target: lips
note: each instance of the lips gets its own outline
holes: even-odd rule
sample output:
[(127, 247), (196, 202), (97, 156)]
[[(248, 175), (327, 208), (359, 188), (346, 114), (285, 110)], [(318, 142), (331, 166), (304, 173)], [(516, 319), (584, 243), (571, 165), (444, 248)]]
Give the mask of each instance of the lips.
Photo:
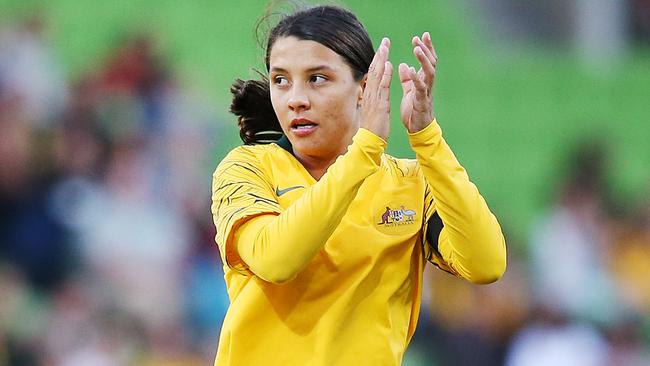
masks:
[(298, 118), (291, 121), (290, 127), (291, 133), (299, 137), (303, 137), (307, 136), (311, 134), (318, 128), (317, 124), (310, 120), (305, 118)]

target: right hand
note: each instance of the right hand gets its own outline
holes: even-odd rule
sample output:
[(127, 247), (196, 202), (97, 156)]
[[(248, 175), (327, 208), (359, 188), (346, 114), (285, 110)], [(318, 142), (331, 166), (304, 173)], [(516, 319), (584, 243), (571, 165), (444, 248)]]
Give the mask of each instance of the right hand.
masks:
[(390, 41), (388, 38), (383, 38), (370, 66), (367, 75), (363, 95), (361, 102), (361, 118), (360, 127), (368, 130), (387, 141), (390, 130), (390, 86), (393, 70), (392, 64), (388, 60)]

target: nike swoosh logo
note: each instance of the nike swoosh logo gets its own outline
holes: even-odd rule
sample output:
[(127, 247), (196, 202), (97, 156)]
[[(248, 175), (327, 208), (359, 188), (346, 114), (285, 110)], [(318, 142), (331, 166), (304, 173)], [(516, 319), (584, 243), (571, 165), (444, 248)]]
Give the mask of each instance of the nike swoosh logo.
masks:
[(304, 188), (304, 186), (300, 185), (296, 186), (293, 186), (282, 189), (280, 189), (277, 186), (275, 192), (278, 197), (290, 191), (300, 188)]

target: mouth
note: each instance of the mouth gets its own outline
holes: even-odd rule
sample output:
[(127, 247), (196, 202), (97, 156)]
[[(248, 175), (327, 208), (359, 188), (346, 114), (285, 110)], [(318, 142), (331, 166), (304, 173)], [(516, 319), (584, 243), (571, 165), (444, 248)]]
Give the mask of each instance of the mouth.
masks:
[(295, 135), (302, 137), (309, 135), (317, 129), (318, 125), (310, 120), (303, 118), (298, 118), (291, 121), (290, 128), (291, 132)]

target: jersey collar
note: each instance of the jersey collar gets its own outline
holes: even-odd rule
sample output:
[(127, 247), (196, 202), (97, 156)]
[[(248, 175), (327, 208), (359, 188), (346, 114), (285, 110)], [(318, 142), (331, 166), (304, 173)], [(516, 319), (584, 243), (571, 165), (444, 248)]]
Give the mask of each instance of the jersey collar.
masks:
[(279, 146), (288, 152), (292, 155), (294, 155), (292, 146), (289, 140), (286, 136), (287, 135), (282, 135), (282, 137), (275, 143)]

